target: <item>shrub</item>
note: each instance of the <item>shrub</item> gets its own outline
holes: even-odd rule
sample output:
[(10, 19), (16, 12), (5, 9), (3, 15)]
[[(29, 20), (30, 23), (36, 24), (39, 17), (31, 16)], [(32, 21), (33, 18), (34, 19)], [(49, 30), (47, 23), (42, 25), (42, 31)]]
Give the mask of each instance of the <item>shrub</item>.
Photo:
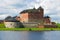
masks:
[(5, 27), (4, 23), (1, 23), (0, 26), (0, 28), (5, 28)]

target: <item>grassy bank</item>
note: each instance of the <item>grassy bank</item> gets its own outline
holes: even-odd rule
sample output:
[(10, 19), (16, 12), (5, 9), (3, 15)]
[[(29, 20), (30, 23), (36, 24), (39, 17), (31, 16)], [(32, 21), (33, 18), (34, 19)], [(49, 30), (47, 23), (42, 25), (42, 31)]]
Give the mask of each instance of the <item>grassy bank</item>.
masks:
[(51, 31), (55, 30), (56, 31), (60, 31), (60, 24), (55, 24), (59, 27), (57, 28), (5, 28), (5, 25), (4, 24), (0, 24), (0, 31)]
[(2, 23), (0, 23), (0, 28), (5, 28), (5, 25)]
[(55, 24), (59, 27), (57, 28), (60, 28), (60, 23)]
[(56, 31), (60, 31), (60, 28), (0, 28), (0, 31), (54, 31), (52, 30)]

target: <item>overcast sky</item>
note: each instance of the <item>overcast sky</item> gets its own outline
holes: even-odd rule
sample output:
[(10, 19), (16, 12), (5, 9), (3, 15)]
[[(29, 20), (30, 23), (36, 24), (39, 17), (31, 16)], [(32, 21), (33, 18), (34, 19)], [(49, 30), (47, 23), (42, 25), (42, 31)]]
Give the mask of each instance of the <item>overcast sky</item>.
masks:
[(0, 0), (0, 19), (3, 19), (8, 16), (14, 16), (19, 15), (20, 12), (25, 9), (29, 9), (34, 7), (37, 8), (40, 6), (42, 6), (44, 9), (44, 15), (47, 16), (47, 15), (51, 17), (51, 21), (59, 22), (60, 24), (60, 0)]

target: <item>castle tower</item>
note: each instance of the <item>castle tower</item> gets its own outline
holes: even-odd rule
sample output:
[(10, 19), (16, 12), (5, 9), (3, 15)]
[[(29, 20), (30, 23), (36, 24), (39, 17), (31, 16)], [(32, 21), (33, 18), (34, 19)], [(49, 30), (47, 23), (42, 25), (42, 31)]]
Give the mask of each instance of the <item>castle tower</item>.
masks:
[(49, 16), (45, 16), (44, 19), (44, 24), (49, 24), (50, 26), (51, 22), (50, 17)]
[(21, 20), (19, 21), (24, 22), (40, 22), (40, 24), (43, 20), (44, 10), (42, 7), (37, 8), (39, 9), (32, 8), (34, 9), (30, 9), (24, 10), (20, 13), (20, 16)]
[(38, 8), (38, 12), (40, 13), (40, 18), (43, 18), (44, 14), (44, 10), (41, 6)]

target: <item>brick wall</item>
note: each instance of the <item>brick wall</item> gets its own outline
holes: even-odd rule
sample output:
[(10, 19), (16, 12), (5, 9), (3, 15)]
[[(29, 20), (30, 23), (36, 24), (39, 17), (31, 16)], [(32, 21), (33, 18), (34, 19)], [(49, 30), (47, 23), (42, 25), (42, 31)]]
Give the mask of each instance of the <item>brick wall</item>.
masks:
[(24, 13), (20, 14), (20, 21), (23, 22), (28, 22), (28, 13)]
[(29, 19), (42, 19), (44, 17), (41, 15), (42, 13), (37, 12), (35, 13), (29, 13)]
[(44, 17), (39, 14), (41, 13), (30, 13), (28, 17), (29, 18), (29, 22), (35, 22), (39, 21)]
[(40, 14), (43, 14), (38, 12), (36, 13), (24, 13), (20, 14), (20, 21), (23, 22), (34, 22), (35, 21), (36, 22), (41, 20), (42, 18), (43, 20), (43, 16)]
[(51, 24), (50, 18), (44, 18), (44, 23), (47, 24)]
[(16, 17), (17, 20), (20, 21), (20, 17)]
[(44, 25), (44, 28), (57, 28), (57, 25)]

